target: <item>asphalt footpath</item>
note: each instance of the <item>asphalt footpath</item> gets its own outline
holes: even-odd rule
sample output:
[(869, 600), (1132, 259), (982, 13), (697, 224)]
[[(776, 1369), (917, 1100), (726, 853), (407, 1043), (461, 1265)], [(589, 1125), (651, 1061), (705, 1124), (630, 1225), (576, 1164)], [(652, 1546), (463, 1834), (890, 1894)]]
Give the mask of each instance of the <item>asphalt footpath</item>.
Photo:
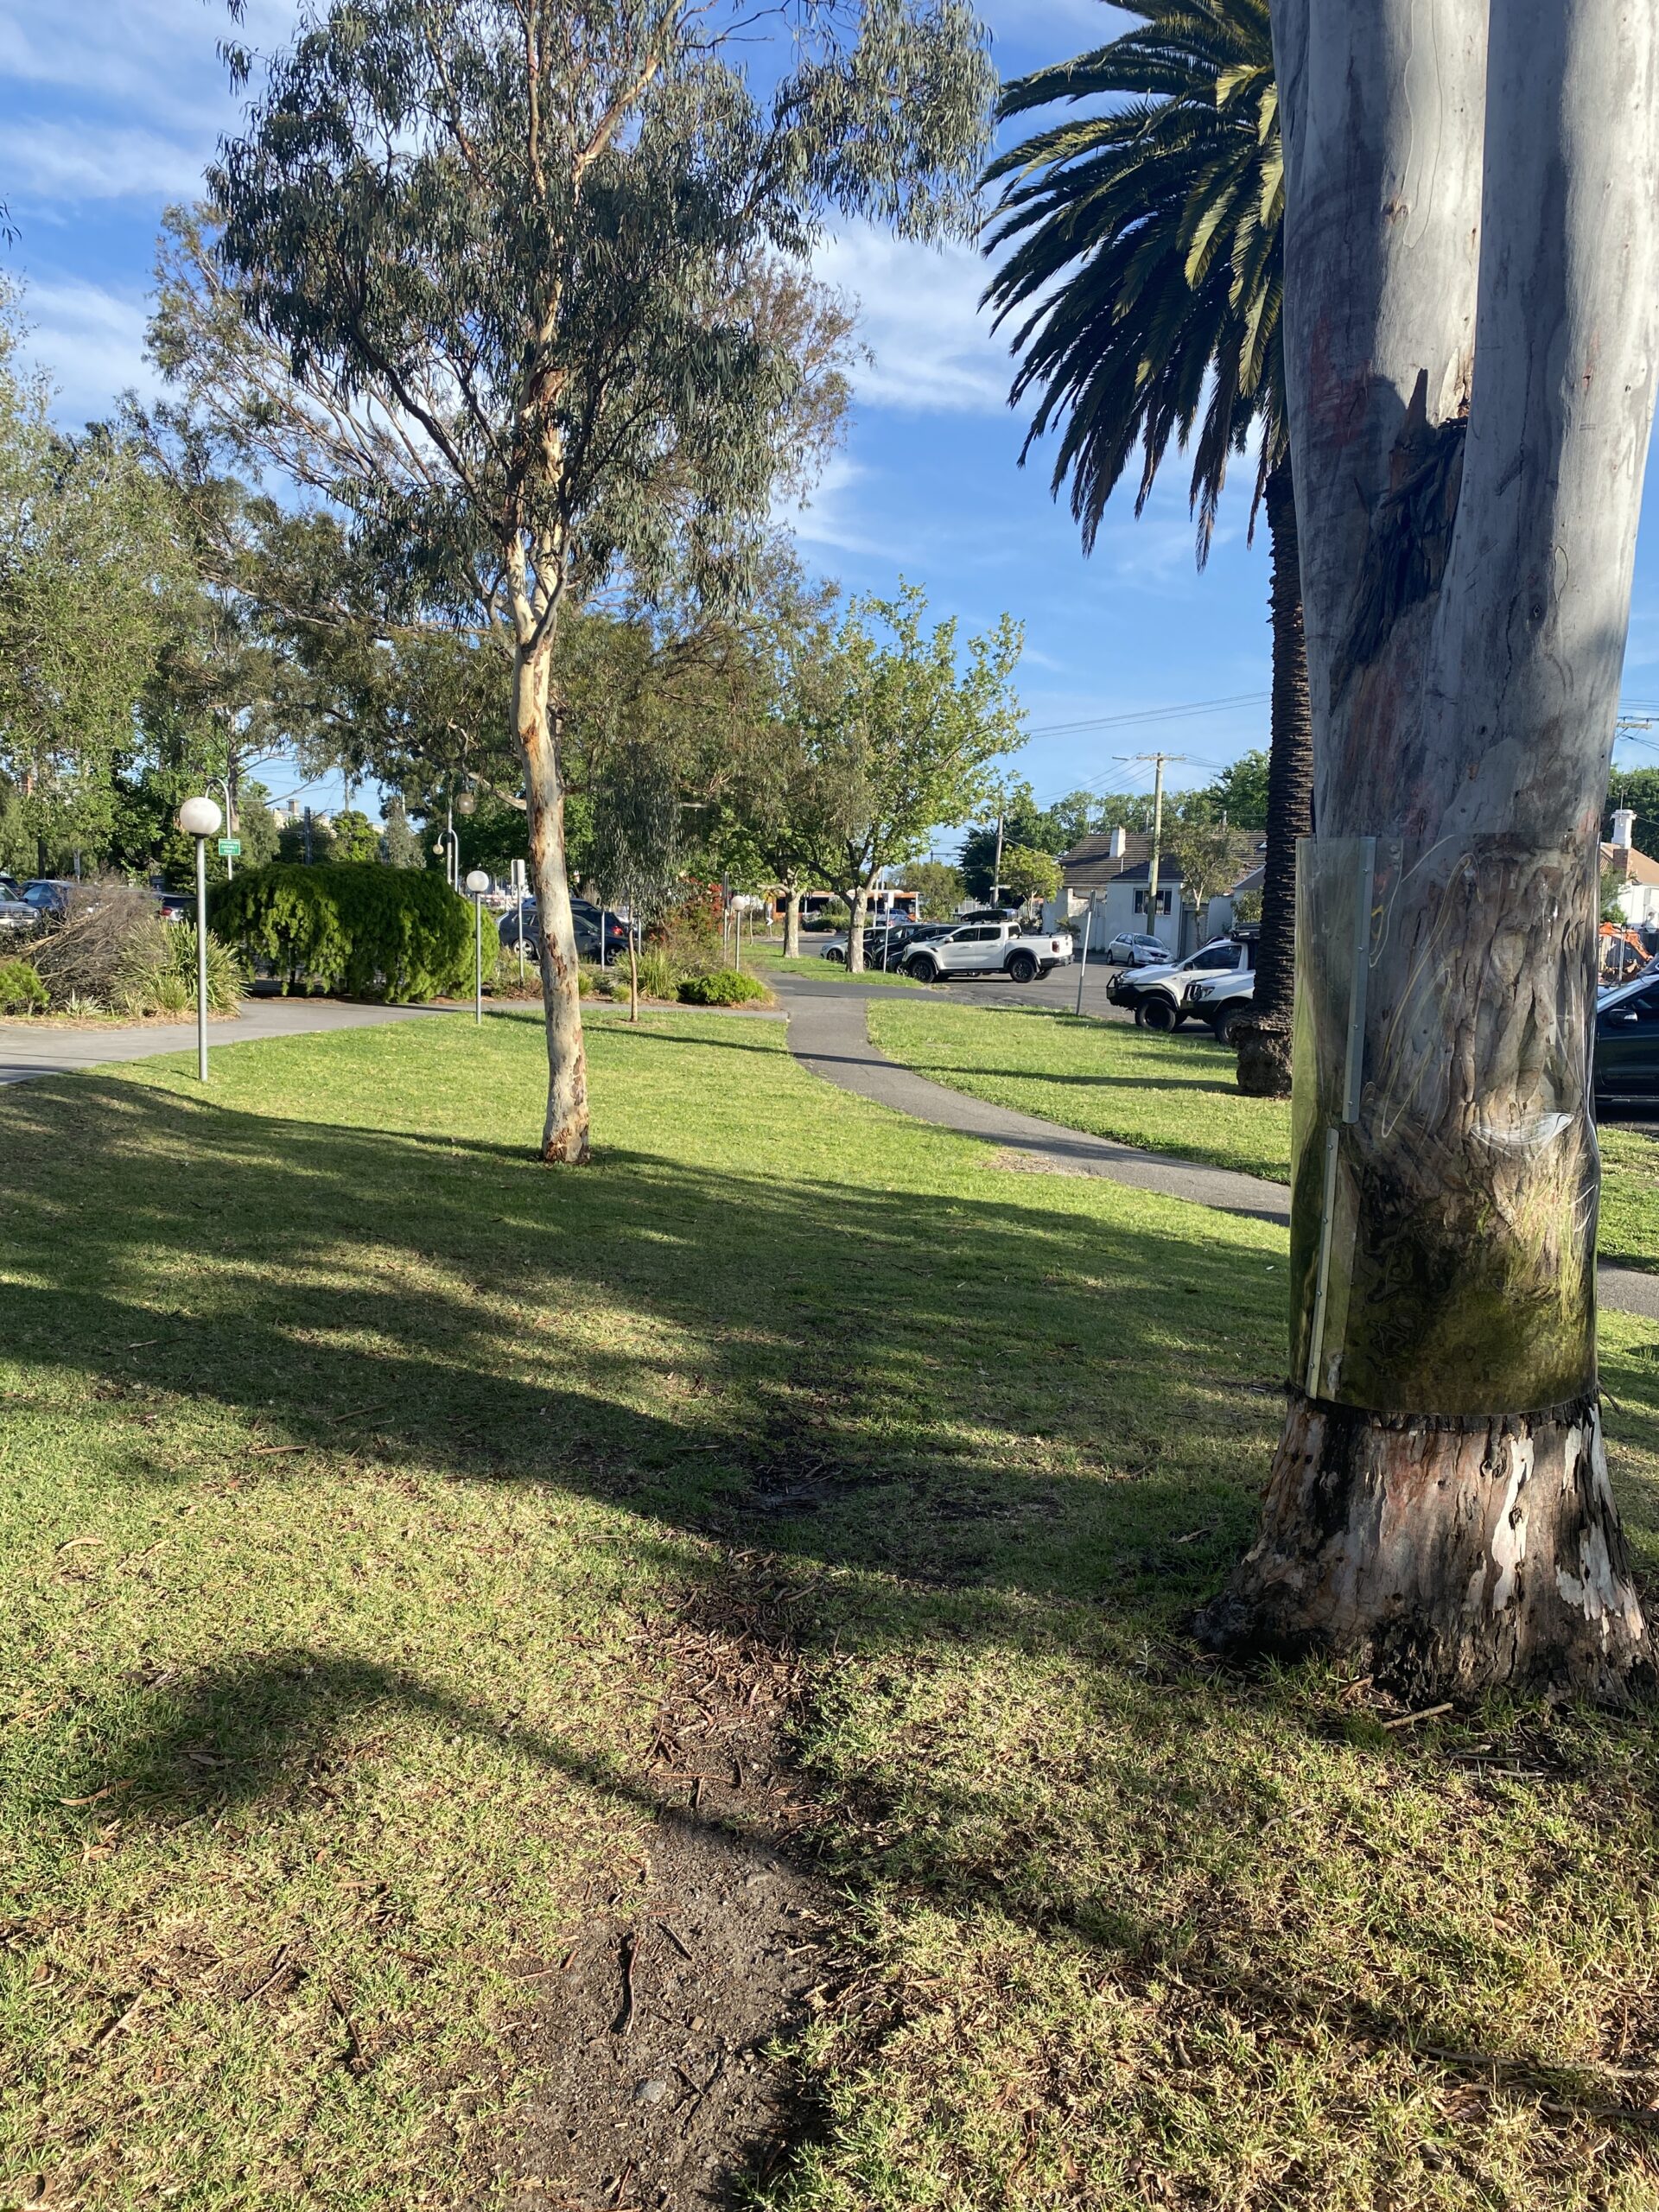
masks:
[[(892, 987), (775, 975), (769, 979), (789, 1011), (789, 1048), (804, 1067), (836, 1086), (923, 1121), (1017, 1149), (1065, 1172), (1104, 1177), (1124, 1185), (1288, 1226), (1290, 1192), (1285, 1185), (1126, 1146), (979, 1100), (938, 1084), (888, 1059), (868, 1039), (866, 1007), (871, 998), (891, 995)], [(1597, 1269), (1600, 1305), (1659, 1321), (1659, 1276), (1603, 1264)]]

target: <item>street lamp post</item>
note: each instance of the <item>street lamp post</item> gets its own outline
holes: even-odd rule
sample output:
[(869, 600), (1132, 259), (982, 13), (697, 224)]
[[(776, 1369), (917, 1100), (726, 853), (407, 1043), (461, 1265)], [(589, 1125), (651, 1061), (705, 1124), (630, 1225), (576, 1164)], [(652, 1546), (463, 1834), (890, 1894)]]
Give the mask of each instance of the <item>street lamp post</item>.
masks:
[(468, 873), (465, 880), (466, 890), (473, 896), (475, 910), (475, 1023), (481, 1027), (482, 991), (481, 987), (481, 901), (483, 893), (489, 888), (490, 878), (485, 871), (475, 869)]
[(195, 840), (196, 912), (197, 932), (199, 1078), (204, 1083), (208, 1079), (207, 1016), (207, 896), (205, 853), (206, 839), (218, 834), (223, 818), (217, 803), (204, 796), (187, 799), (178, 810), (177, 823), (180, 830)]

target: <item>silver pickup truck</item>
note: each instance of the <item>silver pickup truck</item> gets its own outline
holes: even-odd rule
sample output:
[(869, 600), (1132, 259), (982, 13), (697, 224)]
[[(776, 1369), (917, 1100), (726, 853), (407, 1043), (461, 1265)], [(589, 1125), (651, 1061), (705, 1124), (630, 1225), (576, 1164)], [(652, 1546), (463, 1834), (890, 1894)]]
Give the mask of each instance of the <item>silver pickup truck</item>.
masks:
[(931, 982), (957, 976), (1002, 973), (1017, 983), (1027, 983), (1073, 958), (1072, 941), (1068, 933), (1030, 932), (1010, 922), (969, 922), (916, 948), (903, 962), (904, 971), (921, 982)]

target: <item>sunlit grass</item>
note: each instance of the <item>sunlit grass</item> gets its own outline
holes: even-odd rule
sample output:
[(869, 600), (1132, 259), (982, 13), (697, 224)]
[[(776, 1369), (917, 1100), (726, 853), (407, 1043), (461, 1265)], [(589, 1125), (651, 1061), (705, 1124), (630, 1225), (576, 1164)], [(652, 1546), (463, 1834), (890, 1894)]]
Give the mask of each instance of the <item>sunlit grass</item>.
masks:
[[(1659, 1980), (1652, 1746), (1647, 1725), (1492, 1714), (1385, 1732), (1358, 1692), (1316, 1670), (1255, 1683), (1198, 1668), (1182, 1624), (1249, 1538), (1279, 1415), (1284, 1238), (1274, 1230), (1084, 1179), (1007, 1171), (991, 1149), (821, 1086), (788, 1059), (779, 1024), (669, 1014), (591, 1025), (599, 1158), (592, 1171), (550, 1173), (531, 1159), (544, 1057), (534, 1017), (466, 1018), (221, 1050), (206, 1093), (181, 1061), (15, 1089), (0, 1100), (0, 1451), (6, 1931), (0, 1986), (0, 2175), (92, 2207), (486, 2202), (518, 2108), (537, 2092), (520, 1975), (557, 1956), (587, 1888), (634, 1865), (651, 1741), (681, 1610), (775, 1570), (799, 1586), (789, 1618), (811, 1686), (798, 1748), (828, 1811), (822, 1847), (845, 1898), (848, 1970), (798, 2044), (824, 2116), (770, 2197), (805, 2207), (1326, 2207), (1649, 2204), (1655, 2185), (1640, 2126), (1605, 2114), (1647, 2094)], [(1659, 1360), (1635, 1323), (1604, 1328), (1616, 1478), (1643, 1570), (1659, 1559)]]

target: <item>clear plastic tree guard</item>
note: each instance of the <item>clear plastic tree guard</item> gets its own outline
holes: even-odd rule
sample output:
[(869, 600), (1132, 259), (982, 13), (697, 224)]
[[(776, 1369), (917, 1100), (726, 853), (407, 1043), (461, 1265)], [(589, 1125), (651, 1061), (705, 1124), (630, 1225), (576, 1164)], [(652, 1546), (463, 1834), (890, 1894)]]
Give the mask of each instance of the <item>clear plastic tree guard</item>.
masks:
[(1311, 1397), (1378, 1413), (1454, 1419), (1569, 1406), (1595, 1390), (1594, 1254), (1599, 1165), (1591, 1108), (1598, 874), (1596, 846), (1589, 837), (1542, 848), (1508, 836), (1476, 836), (1413, 847), (1401, 838), (1305, 839), (1299, 843), (1292, 1255), (1294, 1379)]

